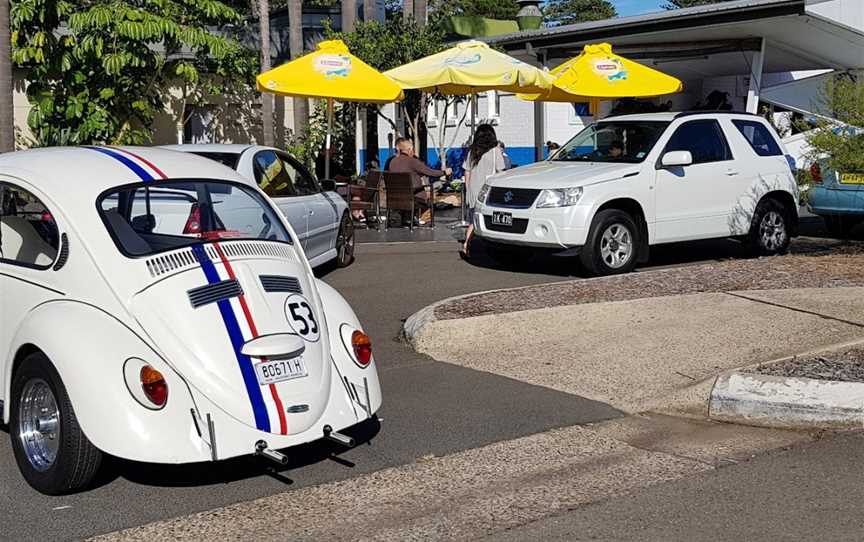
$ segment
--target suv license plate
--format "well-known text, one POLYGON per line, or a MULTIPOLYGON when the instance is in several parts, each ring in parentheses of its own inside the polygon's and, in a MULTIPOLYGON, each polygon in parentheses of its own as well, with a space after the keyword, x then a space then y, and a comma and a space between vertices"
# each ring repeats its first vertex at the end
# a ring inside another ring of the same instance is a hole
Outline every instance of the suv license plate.
POLYGON ((261 362, 255 365, 255 369, 259 384, 266 385, 308 376, 305 366, 302 355, 291 359, 261 362))
POLYGON ((492 217, 492 224, 494 225, 507 226, 509 227, 513 225, 512 213, 506 212, 493 212, 492 217))

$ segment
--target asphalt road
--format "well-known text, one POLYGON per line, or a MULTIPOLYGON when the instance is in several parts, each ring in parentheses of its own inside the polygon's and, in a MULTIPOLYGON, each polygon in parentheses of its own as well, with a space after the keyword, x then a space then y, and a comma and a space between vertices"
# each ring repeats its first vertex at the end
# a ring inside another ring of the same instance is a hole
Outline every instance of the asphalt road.
POLYGON ((417 354, 396 340, 402 320, 425 305, 448 296, 494 288, 511 287, 555 280, 567 274, 499 272, 459 261, 453 243, 367 245, 360 248, 354 266, 325 274, 324 279, 343 293, 355 309, 373 339, 385 398, 380 414, 381 426, 372 423, 357 429, 358 438, 373 437, 370 444, 333 456, 337 449, 323 442, 292 450, 289 469, 279 473, 268 471, 270 465, 257 457, 211 464, 171 467, 112 461, 99 487, 82 494, 52 498, 39 495, 23 482, 15 466, 7 434, 0 431, 0 540, 53 540, 74 539, 204 510, 301 487, 347 478, 412 461, 430 454, 441 455, 559 427, 617 417, 618 412, 604 404, 509 379, 432 360, 417 354))

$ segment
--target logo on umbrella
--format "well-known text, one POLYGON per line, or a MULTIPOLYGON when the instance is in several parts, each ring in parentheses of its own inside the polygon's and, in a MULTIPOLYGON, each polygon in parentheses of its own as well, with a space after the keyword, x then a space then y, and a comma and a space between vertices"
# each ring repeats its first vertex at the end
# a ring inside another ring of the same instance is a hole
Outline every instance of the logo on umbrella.
POLYGON ((323 74, 326 79, 332 79, 336 77, 346 77, 350 74, 352 67, 351 57, 343 55, 323 54, 314 59, 313 67, 316 71, 323 74))
POLYGON ((623 64, 619 59, 606 57, 608 58, 597 59, 593 63, 592 69, 598 76, 606 77, 608 81, 625 80, 627 79, 627 71, 624 69, 623 64))
POLYGON ((445 65, 463 66, 468 65, 479 63, 481 60, 481 56, 479 53, 475 53, 475 54, 467 58, 459 56, 456 56, 445 59, 443 63, 445 65))

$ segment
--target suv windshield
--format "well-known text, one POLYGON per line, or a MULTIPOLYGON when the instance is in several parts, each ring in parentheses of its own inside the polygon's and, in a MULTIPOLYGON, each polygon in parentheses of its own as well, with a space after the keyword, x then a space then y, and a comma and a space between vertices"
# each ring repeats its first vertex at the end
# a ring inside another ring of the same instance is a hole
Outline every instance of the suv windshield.
POLYGON ((593 124, 588 126, 567 143, 550 158, 551 161, 576 161, 638 163, 645 159, 669 123, 664 121, 616 121, 612 120, 593 124))
POLYGON ((272 208, 253 189, 241 185, 222 181, 191 180, 140 184, 125 186, 110 190, 101 196, 97 205, 104 223, 121 251, 128 256, 144 256, 197 243, 230 239, 265 240, 291 243, 291 238, 272 208))

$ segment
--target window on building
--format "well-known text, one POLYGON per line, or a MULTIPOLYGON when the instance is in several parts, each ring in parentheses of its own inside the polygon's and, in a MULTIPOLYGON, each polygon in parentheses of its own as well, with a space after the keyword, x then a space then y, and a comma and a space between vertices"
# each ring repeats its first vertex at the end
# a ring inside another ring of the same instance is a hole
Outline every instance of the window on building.
POLYGON ((6 184, 0 184, 0 262, 45 269, 53 263, 57 256, 59 244, 59 232, 52 214, 37 197, 25 190, 6 184))
POLYGON ((727 141, 718 122, 712 119, 689 121, 678 127, 666 145, 665 152, 678 151, 688 151, 692 154, 693 164, 707 163, 728 160, 732 159, 732 154, 727 141))
POLYGON ((781 148, 768 128, 762 122, 733 119, 732 122, 748 142, 756 154, 760 156, 778 156, 783 154, 781 148))

